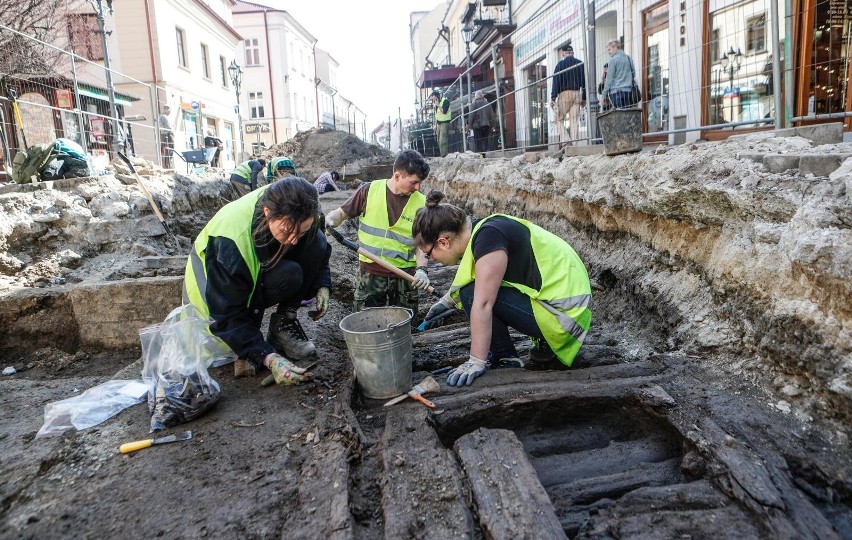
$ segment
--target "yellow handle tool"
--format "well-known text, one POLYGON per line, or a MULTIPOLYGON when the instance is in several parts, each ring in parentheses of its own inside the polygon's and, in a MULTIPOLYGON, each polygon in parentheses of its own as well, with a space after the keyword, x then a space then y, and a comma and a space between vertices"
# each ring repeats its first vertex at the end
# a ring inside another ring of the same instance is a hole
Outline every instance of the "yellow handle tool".
POLYGON ((120 453, 124 454, 144 449, 156 444, 162 444, 191 439, 192 435, 192 431, 186 431, 179 434, 170 435, 162 438, 141 440, 122 444, 119 448, 120 453))

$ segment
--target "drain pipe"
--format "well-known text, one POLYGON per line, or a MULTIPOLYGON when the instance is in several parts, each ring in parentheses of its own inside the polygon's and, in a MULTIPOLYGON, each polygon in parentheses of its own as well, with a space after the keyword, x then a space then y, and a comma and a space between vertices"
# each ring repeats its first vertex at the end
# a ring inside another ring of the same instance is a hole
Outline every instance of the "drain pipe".
POLYGON ((781 86, 780 54, 778 49, 779 37, 779 18, 778 0, 770 0, 770 16, 772 20, 771 30, 772 42, 774 47, 772 64, 773 92, 773 101, 775 109, 775 129, 780 129, 783 125, 784 115, 781 114, 782 108, 781 92, 779 90, 781 86))
POLYGON ((271 50, 269 38, 269 30, 267 18, 268 9, 264 9, 263 14, 265 35, 266 37, 267 60, 268 70, 268 78, 270 85, 270 96, 272 113, 273 135, 273 144, 278 144, 277 129, 277 118, 275 105, 274 90, 274 85, 272 77, 272 69, 271 50))

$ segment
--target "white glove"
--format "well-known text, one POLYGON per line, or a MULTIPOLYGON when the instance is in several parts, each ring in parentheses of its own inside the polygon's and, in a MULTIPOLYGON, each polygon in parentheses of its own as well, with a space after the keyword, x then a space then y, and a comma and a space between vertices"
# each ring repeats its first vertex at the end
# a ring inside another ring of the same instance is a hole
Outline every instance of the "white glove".
POLYGON ((430 281, 426 272, 425 268, 418 268, 415 273, 414 278, 412 285, 416 288, 426 290, 430 284, 430 281))
POLYGON ((347 216, 341 208, 338 208, 328 213, 325 217, 325 222, 327 227, 336 227, 346 220, 347 216))
POLYGON ((474 379, 485 372, 487 362, 470 355, 468 361, 463 364, 450 373, 448 377, 448 385, 455 386, 471 385, 474 379))

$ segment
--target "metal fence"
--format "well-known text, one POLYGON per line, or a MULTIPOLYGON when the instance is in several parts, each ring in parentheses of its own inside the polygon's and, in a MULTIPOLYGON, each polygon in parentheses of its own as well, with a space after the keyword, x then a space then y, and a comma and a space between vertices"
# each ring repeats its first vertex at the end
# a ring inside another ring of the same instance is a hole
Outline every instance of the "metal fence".
MULTIPOLYGON (((498 41, 491 44, 492 67, 497 64, 496 48, 512 46, 514 70, 500 78, 494 69, 483 69, 489 59, 486 53, 440 91, 452 101, 453 117, 449 151, 550 148, 601 143, 598 117, 624 95, 623 72, 615 78, 623 84, 620 89, 606 83, 608 61, 622 69, 625 63, 618 50, 626 54, 633 71, 627 78, 635 83, 641 97, 624 105, 640 109, 644 143, 680 143, 700 138, 719 139, 736 132, 792 126, 815 121, 845 121, 851 127, 850 64, 852 57, 852 3, 844 0, 801 0, 796 11, 780 0, 694 0, 617 2, 586 0, 553 0, 545 3, 498 41), (552 101, 556 62, 561 59, 560 47, 570 43, 585 78, 585 101, 570 107, 552 101), (496 119, 491 137, 476 137, 471 131, 470 115, 482 108, 470 105, 477 89, 484 94, 496 119), (619 48, 606 47, 614 41, 619 48)), ((433 109, 428 103, 412 125, 408 140, 414 146, 434 153, 434 137, 430 135, 433 109)), ((424 102, 430 88, 421 90, 424 102)))
MULTIPOLYGON (((165 139, 158 126, 157 91, 164 93, 164 89, 155 87, 71 52, 0 25, 0 33, 12 33, 36 46, 50 56, 53 67, 52 73, 40 75, 21 75, 14 73, 0 73, 0 125, 2 129, 3 157, 5 168, 11 168, 9 161, 17 152, 38 144, 51 143, 60 137, 74 141, 93 157, 97 165, 103 166, 113 158, 114 151, 123 150, 129 155, 138 156, 165 166, 171 165, 170 153, 162 147, 165 139), (110 82, 112 83, 115 108, 113 115, 110 99, 110 82), (13 107, 14 95, 17 106, 13 107)), ((181 133, 174 133, 175 140, 184 138, 181 133)))

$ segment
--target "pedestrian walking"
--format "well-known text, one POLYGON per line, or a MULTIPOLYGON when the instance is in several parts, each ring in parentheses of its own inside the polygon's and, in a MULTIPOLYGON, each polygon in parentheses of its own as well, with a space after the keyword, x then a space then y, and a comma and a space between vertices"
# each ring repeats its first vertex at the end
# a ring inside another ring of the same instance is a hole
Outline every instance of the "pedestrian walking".
POLYGON ((495 115, 491 106, 483 96, 482 91, 475 91, 471 115, 472 119, 471 124, 474 130, 475 146, 475 151, 480 152, 491 151, 491 147, 492 133, 496 130, 495 115))
POLYGON ((638 103, 639 99, 636 88, 635 79, 635 69, 631 58, 621 50, 620 40, 610 40, 605 48, 610 56, 608 63, 608 70, 602 93, 604 97, 608 99, 613 108, 623 108, 632 107, 638 103))
POLYGON ((438 91, 433 91, 430 95, 434 108, 434 121, 433 128, 435 132, 440 155, 443 157, 448 154, 448 144, 450 123, 452 119, 449 100, 441 95, 438 91))
POLYGON ((171 109, 169 105, 165 104, 160 115, 158 117, 158 126, 160 131, 161 143, 161 160, 163 168, 170 168, 171 164, 171 154, 174 147, 174 129, 171 120, 171 109))
POLYGON ((556 107, 557 122, 560 126, 560 138, 570 144, 576 144, 579 138, 579 125, 580 107, 586 104, 586 88, 583 62, 574 56, 573 48, 570 44, 561 48, 562 58, 555 67, 551 91, 551 107, 556 107), (569 122, 569 130, 565 130, 565 122, 566 116, 569 122))

